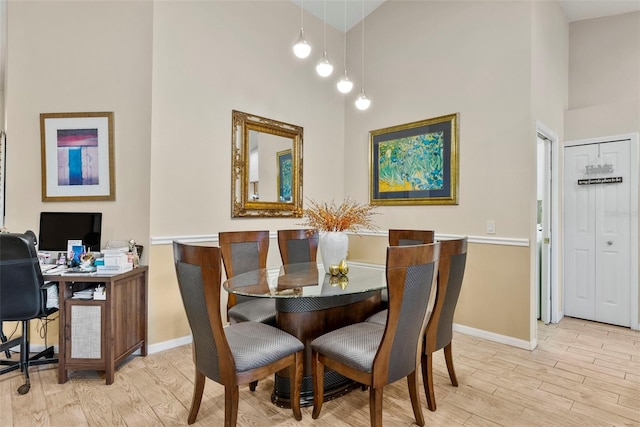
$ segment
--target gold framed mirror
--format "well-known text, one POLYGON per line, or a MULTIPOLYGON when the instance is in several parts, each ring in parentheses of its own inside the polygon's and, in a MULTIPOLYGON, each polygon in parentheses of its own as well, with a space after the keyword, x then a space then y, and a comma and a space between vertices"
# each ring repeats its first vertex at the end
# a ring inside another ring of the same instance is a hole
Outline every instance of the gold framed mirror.
POLYGON ((302 217, 302 158, 303 128, 298 126, 234 110, 232 110, 232 217, 302 217))

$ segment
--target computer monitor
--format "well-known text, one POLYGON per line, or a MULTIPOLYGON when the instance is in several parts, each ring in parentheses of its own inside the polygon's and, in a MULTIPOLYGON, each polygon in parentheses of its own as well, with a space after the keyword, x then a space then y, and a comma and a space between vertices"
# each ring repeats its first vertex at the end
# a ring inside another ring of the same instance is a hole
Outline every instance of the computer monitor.
POLYGON ((100 250, 101 244, 101 233, 102 213, 74 212, 41 212, 40 217, 40 223, 38 243, 38 250, 45 252, 66 252, 68 248, 68 240, 82 240, 82 244, 90 251, 96 252, 100 250))

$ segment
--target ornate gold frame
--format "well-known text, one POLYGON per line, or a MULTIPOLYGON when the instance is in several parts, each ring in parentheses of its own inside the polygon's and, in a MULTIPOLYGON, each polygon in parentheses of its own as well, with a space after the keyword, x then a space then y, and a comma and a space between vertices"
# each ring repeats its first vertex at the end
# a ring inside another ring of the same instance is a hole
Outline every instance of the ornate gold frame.
POLYGON ((302 217, 302 171, 303 131, 302 127, 234 110, 232 110, 232 160, 231 193, 232 217, 302 217), (292 165, 292 202, 250 200, 249 162, 249 135, 250 131, 291 139, 292 165))

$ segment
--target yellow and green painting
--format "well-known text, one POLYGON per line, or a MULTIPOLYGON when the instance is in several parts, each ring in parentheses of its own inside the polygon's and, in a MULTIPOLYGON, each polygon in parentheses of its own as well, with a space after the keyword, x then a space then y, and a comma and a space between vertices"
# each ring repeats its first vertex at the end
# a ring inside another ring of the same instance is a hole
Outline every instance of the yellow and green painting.
POLYGON ((380 142, 378 146, 378 186, 379 192, 420 191, 439 190, 443 189, 444 141, 444 133, 440 131, 380 142))

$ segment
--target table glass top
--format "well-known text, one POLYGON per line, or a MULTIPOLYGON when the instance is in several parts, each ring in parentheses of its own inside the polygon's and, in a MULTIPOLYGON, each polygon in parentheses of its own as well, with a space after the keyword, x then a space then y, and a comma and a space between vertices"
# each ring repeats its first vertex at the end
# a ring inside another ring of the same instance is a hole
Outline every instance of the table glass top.
POLYGON ((269 277, 268 269, 253 270, 236 276, 224 282, 223 286, 226 291, 240 295, 275 298, 320 297, 324 297, 362 293, 386 288, 386 278, 384 268, 357 266, 350 266, 348 275, 334 276, 325 273, 322 266, 313 262, 285 265, 281 266, 278 276, 269 277))

